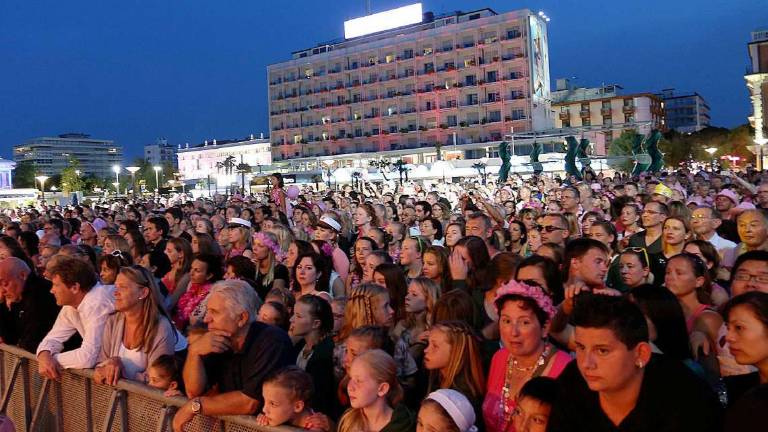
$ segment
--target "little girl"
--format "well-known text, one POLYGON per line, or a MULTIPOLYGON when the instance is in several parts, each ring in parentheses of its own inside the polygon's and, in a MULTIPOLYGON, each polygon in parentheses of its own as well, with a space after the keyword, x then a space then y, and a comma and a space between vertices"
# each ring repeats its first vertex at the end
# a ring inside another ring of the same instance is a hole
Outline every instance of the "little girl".
POLYGON ((439 389, 429 394, 422 403, 418 415, 416 432, 424 432, 434 430, 444 432, 477 432, 478 428, 475 425, 475 415, 473 407, 467 398, 461 393, 455 390, 449 389, 439 389))
POLYGON ((350 380, 348 385, 351 407, 340 419, 338 432, 377 431, 385 430, 389 432, 410 431, 414 429, 415 422, 412 414, 405 406, 399 403, 403 397, 403 391, 397 379, 397 366, 393 358, 383 351, 377 349, 366 352, 355 359, 350 368, 350 380))
POLYGON ((315 415, 311 407, 311 400, 313 396, 313 382, 311 376, 296 366, 290 366, 276 372, 265 380, 262 387, 262 391, 264 400, 263 413, 257 416, 257 421, 260 425, 273 427, 287 425, 315 431, 330 431, 332 426, 324 415, 315 415))
POLYGON ((148 385, 157 389, 164 390, 164 396, 169 397, 178 396, 182 396, 182 385, 183 381, 181 377, 181 366, 177 358, 172 355, 161 355, 150 366, 147 371, 148 377, 148 385))

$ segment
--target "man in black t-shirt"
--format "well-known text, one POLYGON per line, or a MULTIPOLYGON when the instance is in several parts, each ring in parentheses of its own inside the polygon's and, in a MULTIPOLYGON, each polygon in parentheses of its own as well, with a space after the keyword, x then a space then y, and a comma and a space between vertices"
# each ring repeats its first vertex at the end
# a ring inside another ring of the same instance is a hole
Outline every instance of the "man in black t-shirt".
POLYGON ((179 430, 197 414, 212 415, 251 415, 262 407, 263 401, 261 390, 263 381, 273 371, 295 363, 295 356, 290 338, 282 329, 255 321, 260 302, 254 290, 243 281, 231 280, 216 283, 210 292, 205 320, 209 330, 197 338, 190 338, 189 353, 184 367, 183 378, 190 401, 179 409, 174 418, 174 430, 179 430), (217 390, 216 396, 201 396, 213 388, 217 390))
POLYGON ((59 310, 54 297, 50 292, 51 288, 51 282, 34 274, 27 264, 19 258, 9 257, 0 262, 0 340, 4 343, 17 346, 23 349, 34 353, 40 342, 50 330, 58 315, 59 310))
POLYGON ((569 364, 558 379, 561 391, 558 399, 552 408, 547 431, 553 432, 588 431, 594 432, 607 431, 719 431, 721 426, 721 410, 717 399, 709 387, 681 362, 651 352, 647 322, 639 307, 625 298, 586 293, 578 296, 571 321, 575 328, 576 361, 569 364))

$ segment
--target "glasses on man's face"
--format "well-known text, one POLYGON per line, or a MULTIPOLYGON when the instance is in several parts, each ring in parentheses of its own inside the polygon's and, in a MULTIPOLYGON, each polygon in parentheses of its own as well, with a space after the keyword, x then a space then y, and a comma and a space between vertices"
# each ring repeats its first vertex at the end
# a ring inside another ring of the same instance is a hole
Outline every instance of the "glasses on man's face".
POLYGON ((753 280, 760 283, 768 284, 768 275, 764 274, 760 275, 752 275, 748 273, 743 272, 739 272, 734 276, 734 280, 744 282, 752 281, 753 280))
POLYGON ((663 213, 647 209, 644 209, 643 212, 645 214, 655 215, 659 215, 663 213))
POLYGON ((550 233, 561 230, 565 230, 566 229, 550 225, 546 226, 538 225, 536 228, 540 231, 544 231, 548 233, 550 233))

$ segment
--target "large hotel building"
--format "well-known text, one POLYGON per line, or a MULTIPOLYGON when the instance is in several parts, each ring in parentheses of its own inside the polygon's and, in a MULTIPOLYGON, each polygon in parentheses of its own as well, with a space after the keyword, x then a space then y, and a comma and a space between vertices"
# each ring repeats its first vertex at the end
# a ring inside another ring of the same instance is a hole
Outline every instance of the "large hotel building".
MULTIPOLYGON (((414 163, 426 163, 436 160, 436 146, 441 148, 445 159, 489 156, 506 134, 550 129, 553 125, 551 107, 546 17, 526 9, 500 14, 488 8, 467 13, 459 12, 438 16, 424 12, 421 22, 362 36, 335 41, 292 53, 292 60, 268 66, 270 129, 273 161, 298 162, 332 158, 343 161, 383 156, 401 157, 414 163)), ((522 141, 516 154, 526 154, 522 141)))

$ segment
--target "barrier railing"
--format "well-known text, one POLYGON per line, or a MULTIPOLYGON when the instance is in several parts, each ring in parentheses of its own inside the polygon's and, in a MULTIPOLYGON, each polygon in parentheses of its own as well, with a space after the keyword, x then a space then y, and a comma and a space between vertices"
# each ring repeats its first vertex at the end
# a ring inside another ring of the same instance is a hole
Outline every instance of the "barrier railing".
MULTIPOLYGON (((35 356, 14 346, 0 344, 0 412, 6 415, 14 422, 17 432, 55 431, 60 432, 125 432, 172 431, 172 420, 177 409, 187 401, 184 397, 165 397, 162 392, 134 382, 121 379, 115 387, 97 384, 92 380, 93 370, 68 370, 63 372, 60 381, 47 380, 38 375, 38 366, 35 356)), ((284 432, 297 430, 292 428, 276 428, 259 426, 253 416, 225 416, 216 418, 198 415, 187 425, 185 430, 191 432, 284 432)))

